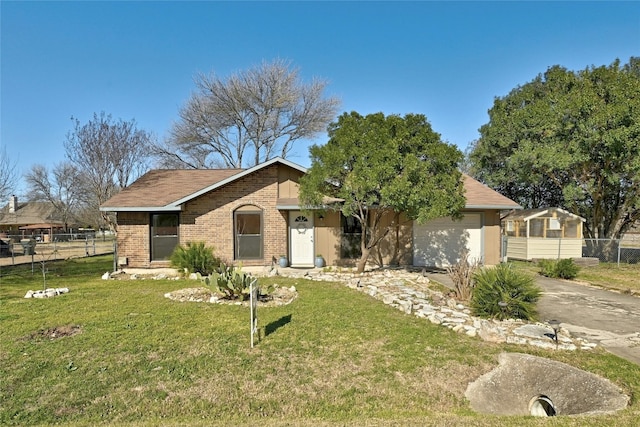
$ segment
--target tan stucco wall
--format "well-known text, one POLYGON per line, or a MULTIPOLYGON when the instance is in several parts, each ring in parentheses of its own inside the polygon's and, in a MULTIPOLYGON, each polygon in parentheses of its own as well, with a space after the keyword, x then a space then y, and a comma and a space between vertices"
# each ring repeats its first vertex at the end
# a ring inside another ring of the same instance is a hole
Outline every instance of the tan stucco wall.
POLYGON ((284 166, 278 167, 278 198, 298 198, 299 180, 302 174, 297 170, 284 166))
MULTIPOLYGON (((412 261, 411 242, 412 235, 411 224, 404 215, 400 215, 399 220, 393 215, 388 215, 383 219, 382 226, 391 228, 385 239, 372 251, 369 263, 374 264, 381 260, 384 265, 389 265, 392 260, 395 247, 399 248, 394 261, 400 265, 410 265, 412 261)), ((316 253, 323 255, 328 266, 353 266, 357 260, 340 258, 341 233, 340 212, 327 211, 322 214, 323 218, 319 219, 319 213, 315 217, 315 243, 316 253)))
POLYGON ((501 224, 499 211, 495 210, 483 210, 484 226, 484 265, 498 265, 501 261, 501 224))

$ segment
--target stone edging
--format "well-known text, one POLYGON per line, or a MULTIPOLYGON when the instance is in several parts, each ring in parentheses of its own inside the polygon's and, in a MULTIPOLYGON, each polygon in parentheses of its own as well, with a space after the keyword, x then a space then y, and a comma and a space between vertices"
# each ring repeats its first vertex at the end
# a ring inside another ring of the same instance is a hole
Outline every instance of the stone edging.
POLYGON ((291 277, 301 277, 316 281, 335 281, 343 283, 348 287, 365 293, 408 314, 429 320, 431 323, 444 326, 458 333, 464 333, 471 337, 478 337, 489 342, 530 345, 547 349, 568 350, 590 350, 598 345, 578 337, 572 337, 569 331, 560 326, 557 332, 557 343, 554 338, 554 330, 547 324, 526 322, 519 319, 512 319, 503 321, 483 319, 471 316, 469 308, 454 299, 427 287, 430 280, 419 273, 402 270, 384 270, 359 274, 351 272, 329 272, 317 270, 311 270, 302 274, 283 271, 283 275, 291 277))

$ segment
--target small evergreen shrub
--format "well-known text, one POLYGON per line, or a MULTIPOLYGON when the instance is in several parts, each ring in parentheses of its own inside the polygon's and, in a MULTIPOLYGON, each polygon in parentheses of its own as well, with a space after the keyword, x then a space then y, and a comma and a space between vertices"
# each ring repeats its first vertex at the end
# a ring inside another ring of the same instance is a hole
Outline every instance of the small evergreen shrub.
POLYGON ((542 291, 534 283, 533 278, 512 268, 511 264, 501 264, 493 268, 483 268, 474 274, 475 285, 471 299, 471 309, 473 314, 480 317, 491 318, 502 320, 510 318, 515 318, 527 320, 534 320, 537 314, 535 308, 542 291))
POLYGON ((539 261, 538 265, 540 269, 540 274, 552 278, 572 279, 576 277, 579 271, 579 266, 575 264, 572 259, 553 260, 545 259, 539 261))
POLYGON ((542 259, 538 261, 539 273, 539 274, 544 276, 547 277, 554 277, 555 271, 555 260, 547 259, 542 259))
POLYGON ((180 245, 175 249, 170 257, 171 266, 180 269, 185 269, 190 273, 198 273, 203 276, 207 276, 213 273, 217 267, 221 264, 221 260, 213 254, 213 247, 206 247, 205 242, 187 242, 185 246, 180 245))

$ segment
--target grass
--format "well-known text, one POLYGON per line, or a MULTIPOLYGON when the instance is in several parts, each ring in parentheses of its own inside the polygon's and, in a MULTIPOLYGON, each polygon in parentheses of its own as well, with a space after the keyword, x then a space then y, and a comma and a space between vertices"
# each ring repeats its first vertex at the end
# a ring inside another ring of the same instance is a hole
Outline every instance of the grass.
MULTIPOLYGON (((636 294, 640 295, 640 282, 637 277, 640 277, 640 264, 631 264, 599 263, 598 265, 586 267, 580 267, 578 274, 574 281, 585 283, 605 289, 620 291, 625 293, 636 294)), ((520 261, 512 261, 513 265, 522 271, 526 271, 535 276, 539 274, 539 268, 536 263, 520 261)))
POLYGON ((604 352, 556 352, 533 348, 494 344, 457 334, 391 308, 374 299, 336 283, 280 278, 261 279, 262 284, 275 283, 298 288, 299 297, 288 306, 258 309, 261 341, 250 350, 249 313, 246 307, 197 303, 181 303, 164 298, 163 293, 194 286, 193 282, 168 280, 104 281, 99 276, 111 266, 111 257, 98 257, 58 263, 50 269, 48 281, 51 287, 69 287, 71 292, 49 300, 23 299, 27 290, 41 287, 41 278, 17 267, 1 269, 0 290, 0 425, 126 425, 137 426, 174 425, 418 425, 519 426, 562 425, 573 426, 636 425, 640 412, 640 371, 637 366, 604 352), (493 417, 473 413, 463 395, 468 383, 497 365, 497 354, 503 351, 519 351, 552 358, 609 378, 633 397, 629 408, 614 415, 594 417, 560 417, 552 421, 525 417, 493 417))

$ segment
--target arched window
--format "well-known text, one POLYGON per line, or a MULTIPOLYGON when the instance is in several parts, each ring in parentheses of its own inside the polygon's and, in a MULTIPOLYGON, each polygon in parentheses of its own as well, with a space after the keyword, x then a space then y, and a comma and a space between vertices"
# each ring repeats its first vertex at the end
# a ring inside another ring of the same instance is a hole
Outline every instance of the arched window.
POLYGON ((250 205, 245 205, 234 211, 234 229, 235 259, 239 260, 248 259, 263 259, 263 214, 261 209, 256 206, 250 205))

